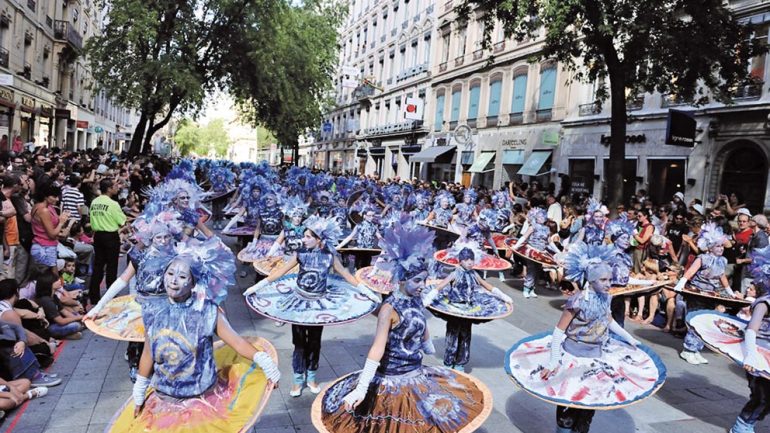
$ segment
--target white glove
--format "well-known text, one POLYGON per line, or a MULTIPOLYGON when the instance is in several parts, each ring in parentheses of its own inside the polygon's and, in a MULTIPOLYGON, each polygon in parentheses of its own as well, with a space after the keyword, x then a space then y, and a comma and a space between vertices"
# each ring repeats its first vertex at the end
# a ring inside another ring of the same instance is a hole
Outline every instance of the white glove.
POLYGON ((359 283, 357 287, 358 290, 369 299, 376 303, 380 303, 381 302, 381 298, 363 283, 359 283))
POLYGON ((758 370, 762 364, 762 359, 757 350, 756 345, 756 338, 757 336, 755 331, 751 329, 747 329, 745 332, 743 347, 744 359, 743 364, 758 370))
POLYGON ((137 375, 136 380, 133 386, 132 394, 134 402, 136 407, 140 407, 144 404, 146 395, 146 391, 150 384, 150 379, 141 375, 137 375))
POLYGON ((266 256, 268 257, 272 257, 277 256, 281 248, 281 245, 276 242, 272 244, 272 245, 268 251, 266 256))
POLYGON ((618 336, 623 340, 629 344, 635 347, 639 346, 641 343, 633 337, 622 327, 614 320, 612 320, 609 326, 610 331, 618 336))
POLYGON ((268 379, 275 384, 279 382, 281 377, 281 374, 277 366, 271 357, 266 353, 262 351, 257 351, 254 355, 252 359, 254 363, 258 365, 263 371, 268 379))
POLYGON ((435 354, 436 350, 434 345, 432 341, 432 339, 428 338, 428 339, 423 341, 421 349, 424 354, 429 354, 427 355, 435 354))
POLYGON ((548 364, 546 368, 552 371, 558 367, 561 358, 562 352, 562 344, 566 337, 565 332, 557 327, 555 327, 552 335, 550 356, 548 364))
POLYGON ((517 240, 513 247, 515 249, 519 249, 524 244, 521 240, 517 240))
POLYGON ((512 298, 504 293, 499 288, 495 287, 493 287, 492 291, 491 289, 491 294, 506 303, 508 303, 512 304, 513 302, 512 298))
POLYGON ((100 311, 104 308, 109 301, 110 301, 128 285, 122 278, 117 278, 111 285, 107 291, 100 300, 84 317, 88 319, 96 317, 100 311))
POLYGON ((344 402, 349 405, 354 406, 365 398, 367 391, 376 371, 379 366, 379 362, 367 358, 364 368, 359 375, 358 383, 355 389, 343 398, 344 402))
POLYGON ((422 296, 422 302, 424 307, 427 307, 433 303, 433 302, 439 294, 439 289, 438 291, 435 287, 433 288, 432 288, 426 293, 422 296))
POLYGON ((510 224, 502 229, 502 233, 506 233, 513 229, 515 226, 514 224, 510 224))
POLYGON ((268 280, 266 279, 262 279, 264 280, 261 280, 253 286, 248 289, 243 293, 244 297, 247 297, 255 293, 269 284, 268 280))
POLYGON ((684 288, 687 282, 688 281, 686 277, 682 277, 677 283, 673 289, 673 290, 677 292, 681 292, 684 288))

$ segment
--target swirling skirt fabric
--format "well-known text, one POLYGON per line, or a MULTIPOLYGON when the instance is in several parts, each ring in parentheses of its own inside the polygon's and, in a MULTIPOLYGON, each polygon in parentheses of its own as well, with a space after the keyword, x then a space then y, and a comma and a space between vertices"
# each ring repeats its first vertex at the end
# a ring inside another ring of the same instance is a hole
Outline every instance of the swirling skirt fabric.
POLYGON ((297 274, 288 274, 269 284, 247 298, 248 305, 258 313, 271 319, 287 323, 312 326, 325 326, 346 323, 356 320, 374 311, 379 304, 378 295, 367 289, 363 291, 357 287, 351 285, 339 276, 333 275, 328 276, 326 293, 320 297, 312 297, 306 296, 297 290, 297 274))
POLYGON ((221 232, 222 235, 231 236, 253 236, 256 228, 255 226, 247 225, 239 225, 241 226, 231 227, 221 232))
POLYGON ((473 291, 470 303, 461 303, 451 302, 446 295, 437 296, 428 308, 432 313, 438 317, 446 320, 448 316, 470 319, 479 323, 491 320, 505 317, 511 314, 513 310, 513 306, 490 294, 484 289, 473 291))
POLYGON ((237 255, 238 260, 246 263, 251 262, 255 262, 267 258, 267 254, 275 241, 278 237, 266 236, 262 236, 258 239, 251 242, 242 250, 237 255))
POLYGON ((506 371, 517 385, 534 396, 551 403, 572 407, 590 409, 613 409, 630 405, 653 395, 664 383, 666 376, 666 369, 659 356, 645 345, 636 349, 611 337, 604 347, 600 358, 576 357, 562 350, 561 362, 555 374, 546 380, 541 379, 540 373, 549 362, 550 354, 551 333, 542 333, 524 339, 515 344, 506 354, 505 367, 506 371))
MULTIPOLYGON (((178 399, 163 395, 150 390, 141 414, 134 419, 133 413, 135 406, 132 399, 128 400, 111 421, 104 432, 117 433, 143 433, 147 432, 168 433, 237 433, 247 431, 253 425, 264 408, 272 392, 272 388, 261 369, 249 360, 239 356, 233 349, 218 342, 214 354, 216 364, 218 368, 218 380, 209 390, 197 397, 185 399, 178 399)), ((247 338, 255 347, 268 353, 277 361, 275 349, 268 341, 260 338, 247 338)))
POLYGON ((398 376, 384 376, 377 374, 371 384, 365 399, 356 409, 349 411, 344 408, 343 398, 355 388, 358 380, 359 372, 348 375, 331 384, 314 402, 312 415, 314 426, 322 433, 384 433, 388 432, 431 433, 469 433, 480 427, 491 411, 492 398, 487 386, 471 376, 441 367, 422 367, 414 371, 398 376))
POLYGON ((144 335, 145 331, 142 318, 141 306, 135 299, 134 294, 113 298, 104 308, 96 319, 88 319, 83 321, 86 326, 93 332, 106 338, 123 341, 141 342, 144 341, 144 335))
MULTIPOLYGON (((686 320, 688 327, 693 330, 709 349, 728 357, 739 365, 743 366, 744 355, 743 348, 744 333, 748 322, 730 315, 711 310, 699 310, 687 315, 686 320)), ((757 337, 756 342, 757 350, 760 356, 761 365, 757 366, 756 375, 770 379, 770 341, 757 337)))

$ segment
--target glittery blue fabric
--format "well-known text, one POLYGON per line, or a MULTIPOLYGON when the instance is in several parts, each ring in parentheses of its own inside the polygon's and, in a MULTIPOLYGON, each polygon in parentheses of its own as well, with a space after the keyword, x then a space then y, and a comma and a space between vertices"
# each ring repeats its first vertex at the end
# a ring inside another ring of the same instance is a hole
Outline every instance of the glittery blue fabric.
POLYGON ((303 247, 298 250, 297 256, 299 264, 299 270, 297 280, 298 288, 305 293, 322 296, 327 290, 327 278, 333 265, 333 256, 330 251, 316 248, 312 250, 303 247))
POLYGON ((630 272, 633 266, 631 254, 619 248, 615 247, 609 263, 612 269, 612 273, 611 284, 617 287, 626 286, 629 280, 630 272))
POLYGON ((259 208, 259 216, 261 223, 261 233, 267 235, 278 235, 282 229, 283 225, 283 214, 277 206, 270 208, 259 208))
POLYGON ((400 321, 397 326, 390 330, 383 357, 380 362, 379 373, 387 375, 400 375, 417 369, 422 366, 422 343, 427 325, 425 314, 425 310, 419 297, 414 297, 390 295, 384 301, 392 306, 399 317, 400 321))
POLYGON ((700 290, 718 292, 722 290, 721 278, 725 273, 727 262, 726 258, 722 256, 717 257, 710 253, 698 255, 701 262, 701 266, 690 281, 690 284, 700 290))
POLYGON ((593 224, 589 224, 584 227, 584 237, 583 241, 589 245, 603 245, 605 237, 605 232, 603 228, 598 227, 593 224))

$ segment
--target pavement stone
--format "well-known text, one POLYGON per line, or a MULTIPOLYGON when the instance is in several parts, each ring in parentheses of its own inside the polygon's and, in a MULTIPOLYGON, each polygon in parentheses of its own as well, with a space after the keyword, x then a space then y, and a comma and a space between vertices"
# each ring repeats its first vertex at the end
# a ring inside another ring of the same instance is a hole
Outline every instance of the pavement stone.
MULTIPOLYGON (((626 327, 633 335, 652 347, 662 358, 668 369, 667 382, 655 396, 625 409, 597 412, 591 431, 617 433, 724 432, 732 423, 749 395, 743 371, 724 357, 704 351, 710 363, 704 366, 691 366, 678 358, 682 340, 653 328, 627 322, 626 327)), ((82 341, 68 341, 50 371, 61 375, 65 383, 51 389, 47 397, 30 402, 11 432, 6 428, 19 412, 11 412, 0 427, 4 433, 81 433, 101 432, 114 414, 131 395, 131 386, 124 357, 126 343, 113 341, 85 332, 82 341)), ((493 412, 478 432, 489 433, 549 432, 554 430, 555 407, 539 400, 520 390, 506 377, 502 367, 505 353, 510 346, 524 336, 551 330, 558 319, 564 300, 558 292, 538 289, 539 299, 525 299, 521 294, 521 280, 489 278, 489 283, 501 288, 515 300, 514 313, 508 318, 474 326, 471 360, 467 370, 488 385, 493 395, 493 412)), ((233 288, 224 306, 225 312, 235 330, 243 335, 259 335, 271 341, 279 353, 279 364, 284 377, 252 432, 257 433, 308 433, 316 431, 310 421, 310 408, 316 396, 306 388, 300 398, 292 398, 287 394, 291 385, 291 326, 276 327, 273 322, 252 312, 242 298, 241 292, 255 282, 252 272, 246 279, 238 278, 239 287, 233 288)), ((374 334, 376 319, 371 316, 349 325, 325 328, 318 378, 325 383, 362 368, 374 334)), ((438 354, 424 357, 426 365, 442 365, 445 322, 430 315, 428 323, 438 354)), ((757 427, 757 431, 767 431, 770 423, 763 421, 757 427)))

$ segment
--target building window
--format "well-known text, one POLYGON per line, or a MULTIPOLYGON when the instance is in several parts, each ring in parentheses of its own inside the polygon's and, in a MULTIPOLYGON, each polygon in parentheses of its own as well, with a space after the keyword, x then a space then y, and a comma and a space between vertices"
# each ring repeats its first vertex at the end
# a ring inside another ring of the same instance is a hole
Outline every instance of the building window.
POLYGON ((471 86, 470 91, 470 96, 468 112, 468 118, 469 120, 478 118, 478 108, 480 96, 480 84, 476 83, 471 86))
POLYGON ((467 28, 462 28, 458 33, 458 38, 457 57, 463 57, 466 51, 467 35, 467 28))
POLYGON ((550 110, 553 108, 555 92, 556 76, 556 66, 548 66, 541 70, 540 75, 540 88, 538 104, 538 111, 543 110, 550 110))
POLYGON ((450 122, 457 122, 459 119, 460 108, 461 98, 461 89, 457 89, 452 92, 451 109, 451 113, 450 122))
POLYGON ((648 165, 647 176, 649 188, 648 191, 651 199, 656 203, 664 203, 670 201, 673 196, 676 192, 684 192, 685 186, 685 159, 648 159, 648 165))
POLYGON ((512 100, 511 113, 523 113, 525 108, 526 97, 527 83, 527 75, 524 73, 514 76, 513 85, 513 96, 512 100))
POLYGON ((448 62, 449 58, 450 50, 450 36, 451 35, 447 34, 442 37, 442 55, 441 59, 442 63, 444 63, 448 62))
POLYGON ((431 39, 430 37, 426 37, 424 41, 423 47, 424 53, 424 62, 426 65, 430 65, 431 43, 431 39))
POLYGON ((595 165, 595 161, 592 157, 591 159, 569 159, 569 168, 570 194, 574 197, 578 196, 587 197, 593 195, 595 165))
POLYGON ((502 82, 499 78, 490 83, 489 90, 489 101, 487 113, 487 117, 498 116, 500 111, 500 99, 502 86, 502 82))

